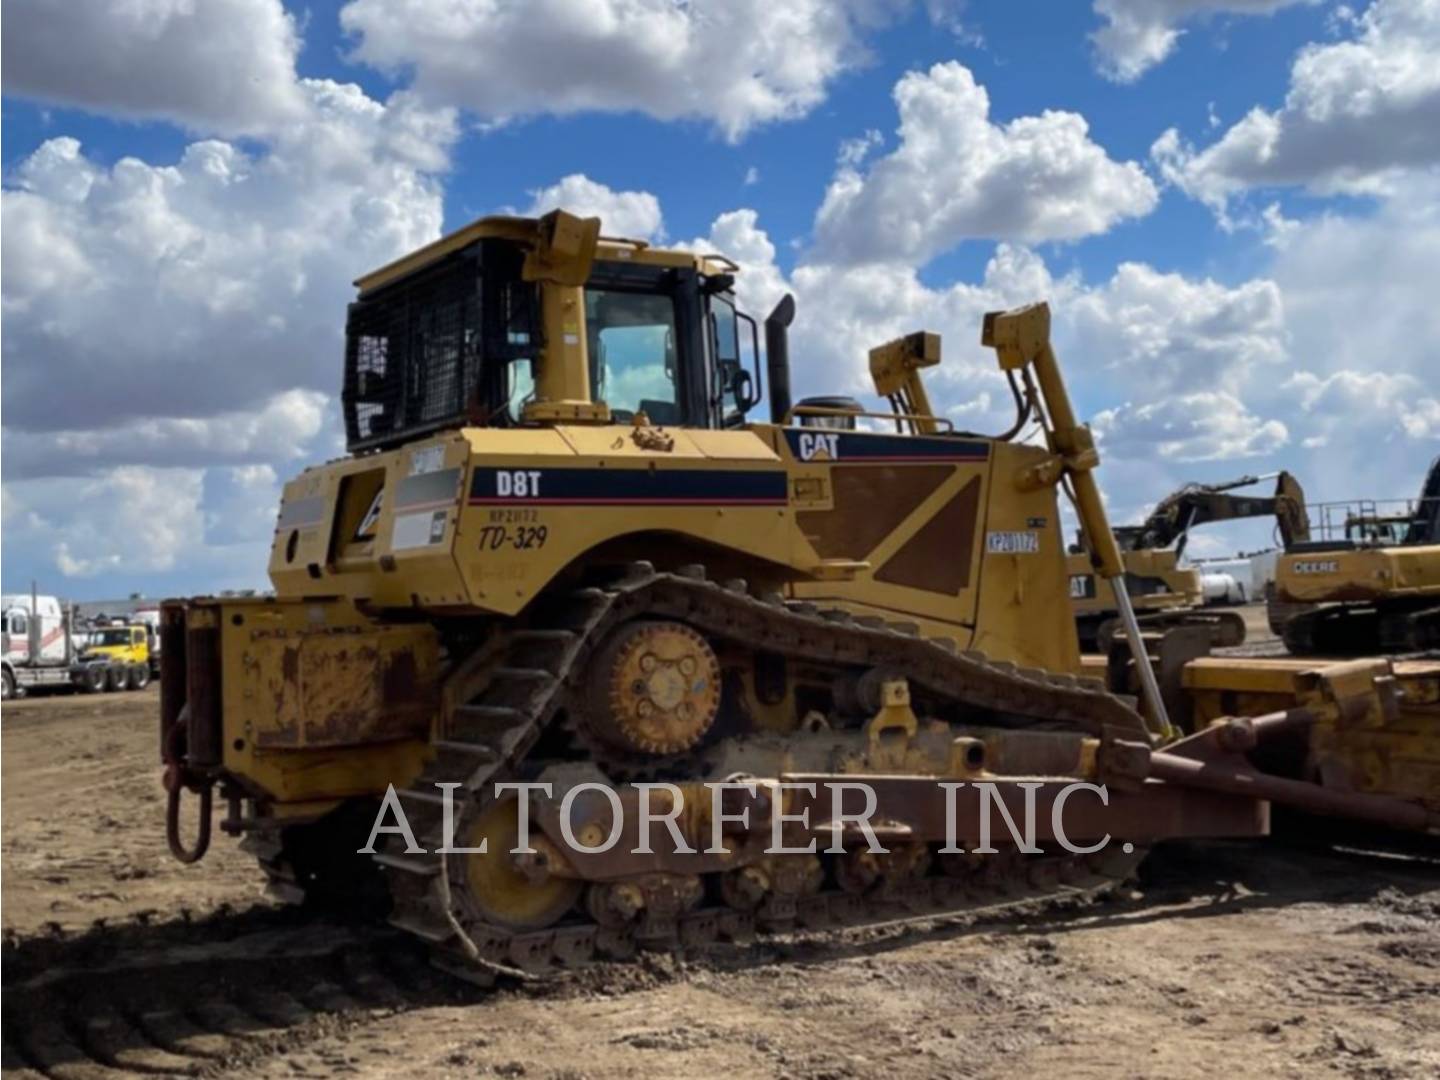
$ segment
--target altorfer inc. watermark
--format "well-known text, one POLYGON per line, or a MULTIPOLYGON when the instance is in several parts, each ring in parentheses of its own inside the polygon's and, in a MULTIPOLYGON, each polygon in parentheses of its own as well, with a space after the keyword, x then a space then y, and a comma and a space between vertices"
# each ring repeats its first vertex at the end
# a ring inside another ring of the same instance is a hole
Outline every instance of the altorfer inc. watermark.
MULTIPOLYGON (((769 798, 767 855, 843 853, 862 837, 870 853, 888 854, 872 823, 879 806, 875 789, 864 781, 827 781, 831 811, 824 823, 831 842, 823 848, 811 828, 811 811, 817 795, 817 783, 769 781, 762 786, 769 798), (785 811, 787 792, 809 797, 798 812, 785 811), (863 805, 856 809, 854 793, 863 797, 863 805), (808 834, 809 841, 793 842, 808 834)), ((1024 806, 1019 822, 995 781, 936 781, 945 794, 945 843, 939 854, 995 854, 996 817, 1020 852, 1040 854, 1036 792, 1048 785, 1042 781, 1022 781, 1008 785, 1024 791, 1024 806), (979 844, 969 849, 960 846, 959 791, 972 788, 979 798, 975 821, 979 844)), ((751 804, 726 808, 727 793, 760 794, 762 784, 752 780, 707 782, 709 846, 701 850, 692 845, 679 824, 686 809, 686 788, 663 782, 630 784, 638 793, 635 855, 655 854, 652 842, 656 825, 667 829, 671 843, 667 850, 676 854, 724 854, 733 847, 735 831, 751 832, 751 804)), ((612 851, 625 833, 625 806, 616 787, 602 782, 583 782, 567 787, 560 801, 558 820, 561 840, 576 853, 591 855, 612 851), (593 791, 609 802, 609 832, 603 839, 588 843, 575 830, 576 800, 593 791)), ((1112 839, 1108 832, 1091 843, 1079 844, 1072 839, 1065 820, 1072 796, 1083 793, 1109 807, 1107 786, 1073 780, 1059 785, 1049 808, 1048 840, 1073 855, 1091 854, 1106 848, 1112 839)), ((541 781, 507 781, 494 784, 495 801, 515 796, 516 838, 511 854, 533 854, 530 797, 554 798, 554 784, 541 781)), ((427 853, 416 837, 394 784, 388 786, 368 839, 358 853, 374 855, 376 841, 385 834, 402 837, 408 854, 427 853)), ((487 839, 474 846, 456 845, 455 792, 459 783, 436 783, 442 798, 442 843, 435 854, 488 854, 487 839)), ((1133 844, 1124 842, 1121 850, 1133 852, 1133 844)))

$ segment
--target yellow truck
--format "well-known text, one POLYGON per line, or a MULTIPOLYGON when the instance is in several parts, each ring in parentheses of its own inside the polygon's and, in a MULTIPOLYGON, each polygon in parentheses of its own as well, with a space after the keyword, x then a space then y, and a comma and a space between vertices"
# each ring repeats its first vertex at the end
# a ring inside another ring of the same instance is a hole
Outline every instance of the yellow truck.
POLYGON ((155 662, 153 645, 154 631, 145 623, 127 623, 96 628, 90 632, 88 642, 81 650, 72 669, 72 681, 84 690, 141 690, 150 682, 155 662))

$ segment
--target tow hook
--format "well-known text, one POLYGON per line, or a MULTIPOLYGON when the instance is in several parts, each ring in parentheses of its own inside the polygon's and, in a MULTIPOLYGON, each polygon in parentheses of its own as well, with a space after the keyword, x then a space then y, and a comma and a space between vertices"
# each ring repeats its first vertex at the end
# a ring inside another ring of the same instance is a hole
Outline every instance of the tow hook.
POLYGON ((182 863, 191 864, 199 861, 206 853, 210 844, 213 794, 213 783, 188 777, 181 766, 172 763, 165 768, 163 783, 167 792, 166 829, 167 844, 172 855, 182 863), (181 795, 186 788, 199 794, 199 813, 198 834, 193 848, 187 848, 181 840, 179 823, 181 795))

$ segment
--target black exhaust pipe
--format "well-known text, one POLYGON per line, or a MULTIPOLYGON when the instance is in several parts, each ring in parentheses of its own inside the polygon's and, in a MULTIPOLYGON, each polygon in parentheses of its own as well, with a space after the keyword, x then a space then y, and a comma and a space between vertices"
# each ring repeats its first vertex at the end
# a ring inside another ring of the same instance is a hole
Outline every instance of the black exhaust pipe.
POLYGON ((793 296, 787 293, 777 305, 765 321, 765 331, 771 422, 777 424, 783 423, 792 406, 788 349, 788 328, 795 317, 795 302, 793 296))

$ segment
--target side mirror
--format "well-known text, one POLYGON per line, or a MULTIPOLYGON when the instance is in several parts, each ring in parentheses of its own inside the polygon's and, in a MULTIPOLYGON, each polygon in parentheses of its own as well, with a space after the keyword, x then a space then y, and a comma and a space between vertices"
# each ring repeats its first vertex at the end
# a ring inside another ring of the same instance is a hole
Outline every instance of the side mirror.
POLYGON ((747 412, 758 403, 759 397, 755 389, 754 381, 749 371, 738 365, 730 379, 730 387, 737 409, 742 413, 747 412))

